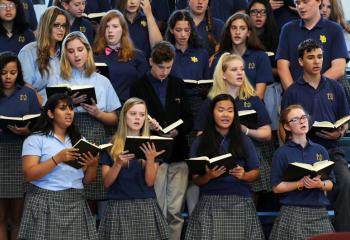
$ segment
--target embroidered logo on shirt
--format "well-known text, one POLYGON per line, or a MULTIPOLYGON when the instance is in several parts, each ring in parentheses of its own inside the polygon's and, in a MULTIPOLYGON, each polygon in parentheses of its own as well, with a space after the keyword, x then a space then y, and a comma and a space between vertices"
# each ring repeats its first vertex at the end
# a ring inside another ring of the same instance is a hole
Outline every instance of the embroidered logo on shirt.
POLYGON ((334 99, 333 93, 327 93, 327 99, 331 101, 335 100, 334 99))
POLYGON ((18 42, 24 43, 25 42, 25 38, 22 34, 20 37, 19 35, 18 42))
POLYGON ((80 26, 80 32, 86 32, 86 27, 84 26, 80 26))
POLYGON ((255 63, 254 62, 250 63, 252 62, 248 63, 248 69, 255 69, 255 63))
POLYGON ((325 35, 320 35, 320 40, 322 43, 326 43, 327 41, 327 39, 325 35))
POLYGON ((22 3, 23 7, 24 10, 28 10, 28 4, 24 2, 22 3))
POLYGON ((181 99, 179 98, 175 98, 175 102, 177 103, 181 103, 181 99))
POLYGON ((191 61, 195 63, 199 61, 197 57, 193 56, 191 57, 191 61))
POLYGON ((251 107, 251 103, 250 102, 246 102, 245 100, 244 104, 244 108, 250 108, 251 107))
POLYGON ((25 94, 20 94, 19 98, 20 96, 20 101, 27 101, 27 95, 25 94))
POLYGON ((140 22, 141 26, 146 27, 147 26, 147 22, 145 20, 141 20, 140 22))
POLYGON ((323 161, 323 155, 320 153, 316 153, 316 157, 317 161, 323 161))

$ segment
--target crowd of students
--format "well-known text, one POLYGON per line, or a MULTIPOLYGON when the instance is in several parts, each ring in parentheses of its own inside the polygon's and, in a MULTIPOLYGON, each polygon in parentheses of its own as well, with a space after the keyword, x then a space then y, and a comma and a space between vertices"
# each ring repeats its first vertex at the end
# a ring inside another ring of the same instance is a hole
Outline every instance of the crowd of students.
POLYGON ((0 125, 0 239, 258 239, 302 239, 317 234, 338 231, 350 231, 350 174, 344 152, 339 146, 339 141, 348 130, 347 122, 332 132, 323 130, 310 133, 313 121, 335 121, 349 114, 349 90, 341 85, 350 51, 350 25, 345 22, 340 0, 296 0, 292 1, 262 0, 219 1, 211 0, 158 1, 142 0, 95 1, 91 0, 54 0, 41 16, 39 24, 33 19, 32 2, 21 0, 0 0, 0 115, 14 117, 40 113, 39 120, 24 126, 0 125), (295 181, 284 181, 284 173, 291 162, 314 163, 321 160, 333 160, 335 166, 328 178, 305 176, 295 181), (269 237, 265 236, 256 212, 256 205, 262 193, 270 192, 278 196, 281 209, 269 237), (173 137, 173 151, 168 159, 158 157, 165 151, 149 142, 140 146, 145 159, 135 159, 135 154, 124 149, 127 136, 151 136, 173 137), (191 174, 185 160, 191 157, 205 156, 212 158, 229 152, 237 166, 228 170, 224 166, 206 167, 203 175, 191 174), (48 97, 45 89, 60 84, 94 86, 96 99, 87 99, 87 95, 77 93, 70 96, 61 93, 48 97), (108 142, 113 146, 95 156, 90 153, 80 155, 74 146, 82 137, 99 145, 108 142), (254 127, 240 122, 239 111, 255 110, 257 117, 254 127), (109 73, 107 77, 97 71, 96 63, 107 63, 109 73), (105 12, 99 21, 91 21, 84 13, 105 12), (184 122, 166 134, 161 129, 180 119, 184 122), (336 213, 332 225, 326 211, 329 205, 336 213), (65 163, 78 160, 83 167, 77 170, 65 163), (189 211, 188 226, 184 228, 183 210, 189 211), (187 81, 213 80, 210 84, 194 84, 187 81))

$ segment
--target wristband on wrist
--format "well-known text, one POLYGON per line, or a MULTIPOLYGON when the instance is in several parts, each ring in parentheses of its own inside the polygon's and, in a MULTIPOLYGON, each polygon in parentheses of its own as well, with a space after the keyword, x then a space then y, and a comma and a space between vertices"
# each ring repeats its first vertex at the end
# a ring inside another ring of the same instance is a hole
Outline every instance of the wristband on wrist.
POLYGON ((248 135, 249 133, 249 128, 246 128, 245 135, 248 135))
POLYGON ((51 158, 52 160, 55 164, 57 167, 58 164, 54 158, 53 155, 51 158))
POLYGON ((301 191, 303 188, 300 184, 298 180, 296 183, 296 186, 297 190, 301 191))

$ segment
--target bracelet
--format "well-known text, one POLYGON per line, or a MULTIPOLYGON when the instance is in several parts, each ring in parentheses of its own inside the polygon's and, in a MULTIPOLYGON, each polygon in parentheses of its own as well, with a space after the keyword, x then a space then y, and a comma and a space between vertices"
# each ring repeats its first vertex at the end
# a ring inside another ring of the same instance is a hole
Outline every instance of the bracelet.
POLYGON ((297 190, 302 191, 300 190, 304 190, 303 189, 302 185, 301 187, 298 180, 296 183, 296 186, 297 190))
POLYGON ((249 133, 249 128, 246 128, 245 136, 246 135, 250 134, 249 133))
POLYGON ((57 167, 58 164, 54 158, 53 155, 51 158, 52 160, 55 164, 57 167))

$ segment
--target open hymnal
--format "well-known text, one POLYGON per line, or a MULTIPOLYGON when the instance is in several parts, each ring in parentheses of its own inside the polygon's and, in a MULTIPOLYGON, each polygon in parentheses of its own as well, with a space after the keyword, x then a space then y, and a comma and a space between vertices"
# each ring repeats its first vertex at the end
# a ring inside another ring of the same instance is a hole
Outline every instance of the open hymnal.
MULTIPOLYGON (((160 131, 161 131, 165 134, 169 132, 177 127, 182 124, 183 124, 183 120, 181 119, 180 119, 175 122, 171 124, 164 128, 160 127, 160 131)), ((150 120, 154 119, 149 115, 147 116, 149 120, 150 120)))
POLYGON ((39 114, 31 114, 25 115, 22 117, 12 117, 0 115, 0 127, 2 128, 6 128, 7 125, 14 125, 18 127, 23 127, 27 125, 30 121, 32 125, 40 116, 40 112, 39 114))
POLYGON ((249 109, 251 110, 244 110, 238 111, 238 112, 240 123, 244 125, 250 129, 257 129, 257 114, 255 110, 253 109, 249 109))
POLYGON ((86 95, 86 101, 83 102, 87 104, 92 104, 92 99, 94 100, 97 105, 97 100, 94 86, 92 85, 77 85, 63 84, 59 84, 57 85, 47 86, 46 89, 47 98, 48 98, 54 94, 60 93, 64 93, 70 96, 71 96, 79 92, 79 93, 76 97, 80 96, 81 95, 86 95))
POLYGON ((287 168, 284 174, 283 181, 297 181, 304 177, 305 176, 310 175, 311 178, 315 177, 319 175, 320 175, 322 180, 325 180, 329 178, 329 175, 334 166, 334 162, 328 160, 324 160, 322 161, 316 162, 313 164, 309 164, 297 162, 289 163, 287 168))

